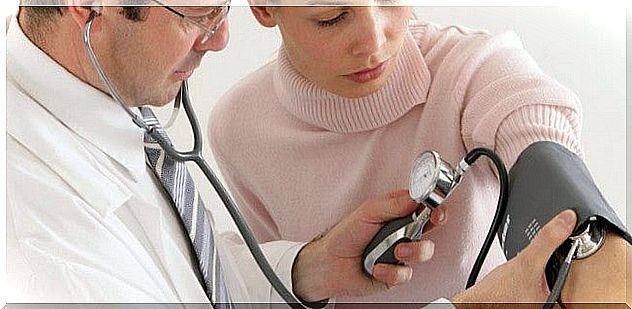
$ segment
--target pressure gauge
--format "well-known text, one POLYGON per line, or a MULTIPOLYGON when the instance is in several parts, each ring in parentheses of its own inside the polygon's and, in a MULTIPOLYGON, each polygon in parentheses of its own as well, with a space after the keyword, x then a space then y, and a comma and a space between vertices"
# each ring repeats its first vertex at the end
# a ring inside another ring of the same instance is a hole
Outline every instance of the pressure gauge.
POLYGON ((436 152, 428 151, 419 155, 414 161, 409 180, 409 190, 411 198, 419 203, 421 203, 430 193, 435 186, 439 173, 439 158, 436 152))
POLYGON ((402 264, 395 257, 394 250, 398 243, 415 241, 421 239, 426 225, 430 220, 432 211, 442 203, 449 195, 459 182, 463 174, 469 167, 463 159, 454 171, 450 165, 442 160, 435 151, 427 151, 420 154, 414 161, 409 177, 409 196, 420 205, 419 209, 411 215, 393 220, 385 224, 366 247, 363 254, 363 269, 367 274, 372 275, 373 268, 377 263, 402 264))
POLYGON ((409 191, 410 197, 418 203, 427 206, 431 208, 435 208, 440 205, 456 185, 460 179, 460 173, 455 172, 453 168, 446 162, 442 160, 436 152, 432 151, 427 151, 422 153, 414 160, 409 179, 409 191))

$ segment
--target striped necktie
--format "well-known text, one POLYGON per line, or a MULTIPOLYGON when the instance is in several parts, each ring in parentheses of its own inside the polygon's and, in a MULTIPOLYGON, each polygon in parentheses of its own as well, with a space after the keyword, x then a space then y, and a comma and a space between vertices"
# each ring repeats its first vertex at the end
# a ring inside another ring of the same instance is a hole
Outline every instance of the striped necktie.
MULTIPOLYGON (((202 200, 184 162, 180 162, 169 157, 161 147, 149 134, 145 133, 144 144, 147 162, 168 193, 179 214, 194 249, 206 292, 208 297, 215 308, 233 308, 225 284, 221 269, 219 258, 214 242, 213 233, 209 216, 206 211, 202 200)), ((158 121, 151 109, 141 106, 141 113, 146 123, 150 125, 156 125, 161 135, 170 143, 166 133, 160 126, 158 121)))

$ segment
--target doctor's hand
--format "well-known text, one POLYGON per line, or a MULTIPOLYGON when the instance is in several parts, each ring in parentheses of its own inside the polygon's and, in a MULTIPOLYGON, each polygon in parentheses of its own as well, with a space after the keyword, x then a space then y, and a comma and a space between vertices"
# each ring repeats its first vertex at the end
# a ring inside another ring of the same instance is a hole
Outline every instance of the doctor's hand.
MULTIPOLYGON (((412 214, 419 206, 410 198, 407 189, 392 192, 380 198, 368 201, 344 218, 322 237, 309 243, 301 250, 296 258, 292 274, 294 294, 306 301, 316 301, 338 296, 363 296, 386 290, 390 287, 408 282, 412 277, 411 264, 428 261, 434 253, 434 244, 427 240, 399 244, 395 249, 395 257, 407 265, 376 264, 373 278, 364 273, 362 266, 362 256, 365 248, 386 222, 412 214)), ((425 231, 446 222, 446 214, 444 209, 436 209, 432 214, 431 219, 425 231)))
POLYGON ((452 301, 457 308, 479 307, 483 308, 492 303, 544 303, 549 295, 549 291, 545 276, 545 267, 550 257, 554 252, 571 234, 576 223, 576 216, 573 210, 565 210, 553 219, 541 229, 531 243, 514 258, 492 271, 483 279, 469 289, 455 296, 452 301))

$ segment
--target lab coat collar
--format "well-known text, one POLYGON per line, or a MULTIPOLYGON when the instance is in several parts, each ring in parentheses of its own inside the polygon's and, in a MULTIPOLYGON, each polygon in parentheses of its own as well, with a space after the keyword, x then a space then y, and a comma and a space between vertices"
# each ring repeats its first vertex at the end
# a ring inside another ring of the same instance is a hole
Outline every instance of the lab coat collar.
POLYGON ((10 23, 7 35, 7 57, 8 73, 33 99, 71 130, 95 146, 110 157, 126 170, 131 178, 135 181, 145 172, 145 155, 143 143, 143 131, 136 126, 124 110, 109 96, 77 78, 53 60, 30 41, 22 31, 15 16, 10 23))

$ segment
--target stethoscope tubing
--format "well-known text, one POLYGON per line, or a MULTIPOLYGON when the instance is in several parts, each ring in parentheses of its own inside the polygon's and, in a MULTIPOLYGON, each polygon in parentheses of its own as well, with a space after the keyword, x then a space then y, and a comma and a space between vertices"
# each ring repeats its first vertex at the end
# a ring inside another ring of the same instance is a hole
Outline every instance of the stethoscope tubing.
POLYGON ((154 138, 166 153, 174 159, 181 162, 191 161, 197 165, 209 181, 219 196, 232 218, 257 264, 273 287, 286 303, 295 308, 304 308, 301 304, 279 279, 261 250, 253 234, 230 196, 202 155, 202 138, 199 123, 192 107, 188 93, 188 85, 186 81, 183 82, 178 95, 191 126, 194 138, 194 145, 191 151, 182 152, 177 150, 159 131, 158 127, 148 124, 139 116, 133 112, 118 93, 100 65, 92 47, 90 33, 93 20, 100 13, 93 10, 84 28, 83 37, 84 43, 90 59, 97 72, 115 101, 123 108, 137 126, 145 131, 154 138))

